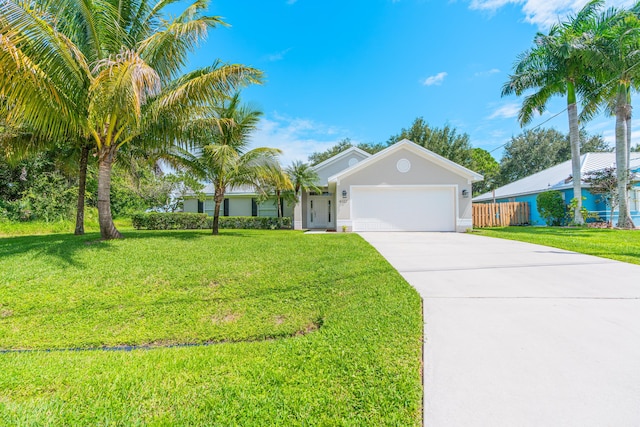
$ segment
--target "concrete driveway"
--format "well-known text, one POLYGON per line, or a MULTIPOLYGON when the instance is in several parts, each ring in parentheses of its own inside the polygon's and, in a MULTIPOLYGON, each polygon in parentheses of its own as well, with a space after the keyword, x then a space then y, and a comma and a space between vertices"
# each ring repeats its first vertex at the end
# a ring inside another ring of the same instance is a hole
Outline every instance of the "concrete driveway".
POLYGON ((424 300, 425 338, 425 425, 430 427, 455 426, 640 426, 640 266, 569 252, 553 248, 467 234, 447 233, 361 233, 419 292, 424 300))

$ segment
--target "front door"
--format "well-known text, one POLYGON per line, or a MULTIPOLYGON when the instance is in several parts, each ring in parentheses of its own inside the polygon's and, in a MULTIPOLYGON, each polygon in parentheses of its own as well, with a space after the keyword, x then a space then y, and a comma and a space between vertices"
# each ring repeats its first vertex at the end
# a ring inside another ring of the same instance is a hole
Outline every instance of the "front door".
POLYGON ((308 217, 308 228, 332 228, 334 223, 332 208, 332 202, 331 197, 327 196, 309 196, 308 217))

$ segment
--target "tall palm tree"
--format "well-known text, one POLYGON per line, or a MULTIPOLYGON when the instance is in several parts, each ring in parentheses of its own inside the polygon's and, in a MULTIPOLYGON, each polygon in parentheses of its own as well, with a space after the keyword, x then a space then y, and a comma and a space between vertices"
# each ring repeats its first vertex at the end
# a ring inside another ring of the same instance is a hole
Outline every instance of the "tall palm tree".
POLYGON ((510 75, 502 90, 503 96, 512 94, 521 95, 532 88, 535 92, 525 97, 519 115, 519 120, 522 126, 529 124, 535 113, 542 114, 546 109, 546 104, 552 96, 560 95, 566 96, 572 163, 572 169, 574 197, 577 201, 574 212, 574 220, 578 225, 584 222, 581 212, 582 204, 580 161, 580 138, 577 100, 579 96, 584 98, 594 91, 595 83, 594 70, 585 58, 585 46, 588 42, 587 35, 595 28, 598 11, 604 5, 604 0, 591 0, 573 17, 561 24, 553 26, 547 34, 538 33, 534 40, 534 47, 520 55, 515 66, 514 74, 510 75))
POLYGON ((631 143, 631 121, 632 117, 631 92, 638 85, 640 70, 637 66, 640 61, 640 2, 631 10, 626 10, 611 8, 601 14, 594 39, 591 59, 598 64, 598 76, 601 83, 601 90, 597 91, 591 100, 594 105, 603 104, 607 112, 615 116, 616 163, 618 218, 617 227, 622 228, 634 228, 630 214, 628 200, 629 158, 631 143), (612 81, 618 84, 611 85, 612 81))
POLYGON ((214 188, 214 213, 212 234, 217 235, 219 231, 219 213, 227 189, 240 186, 249 185, 259 190, 261 179, 277 166, 277 157, 281 152, 277 149, 264 147, 249 149, 249 136, 256 129, 262 112, 245 105, 241 105, 239 94, 237 93, 219 107, 211 110, 211 118, 205 115, 193 122, 194 131, 192 137, 184 147, 177 147, 166 156, 172 164, 181 165, 212 184, 214 188), (205 124, 214 120, 216 125, 207 127, 200 124, 199 120, 204 120, 205 124))
POLYGON ((10 120, 27 125, 42 139, 76 139, 90 141, 98 157, 98 206, 101 237, 105 239, 122 237, 113 224, 110 206, 110 187, 112 166, 119 150, 124 144, 151 141, 157 144, 169 144, 187 138, 188 122, 208 103, 214 103, 239 86, 260 81, 261 73, 257 70, 239 65, 224 65, 216 61, 213 65, 180 75, 189 55, 212 27, 224 24, 218 17, 203 15, 208 0, 197 0, 171 21, 165 20, 165 11, 174 1, 150 0, 107 0, 96 2, 77 0, 52 0, 45 2, 30 2, 26 0, 0 0, 0 92, 12 106, 10 120))
POLYGON ((293 202, 293 194, 294 186, 288 174, 282 168, 279 163, 274 163, 273 165, 265 170, 263 175, 259 178, 259 190, 263 197, 267 198, 273 194, 276 198, 275 202, 277 207, 277 218, 283 218, 282 200, 286 201, 289 203, 293 202))

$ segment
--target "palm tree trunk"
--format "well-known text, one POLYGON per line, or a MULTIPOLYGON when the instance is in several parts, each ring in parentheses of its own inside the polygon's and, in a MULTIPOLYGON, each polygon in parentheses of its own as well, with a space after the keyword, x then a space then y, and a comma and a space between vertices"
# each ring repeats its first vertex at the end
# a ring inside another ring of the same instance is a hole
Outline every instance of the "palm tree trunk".
POLYGON ((115 153, 115 147, 103 147, 99 153, 98 180, 98 211, 101 239, 106 240, 115 239, 123 237, 116 228, 113 222, 110 204, 110 190, 112 165, 115 153))
POLYGON ((625 119, 626 129, 626 161, 625 167, 628 171, 630 167, 631 140, 632 132, 631 124, 632 126, 632 114, 631 95, 631 91, 628 87, 627 94, 627 109, 628 107, 627 115, 625 119))
POLYGON ((219 235, 219 218, 220 208, 223 202, 224 198, 224 191, 222 191, 218 188, 216 188, 214 199, 214 213, 213 220, 212 235, 219 235))
POLYGON ((278 218, 282 218, 283 214, 281 207, 280 198, 281 200, 281 195, 280 190, 277 190, 276 193, 277 212, 277 214, 278 218))
POLYGON ((624 229, 634 228, 634 224, 630 216, 629 207, 627 202, 628 198, 627 183, 628 177, 628 158, 626 121, 629 114, 626 85, 620 83, 616 104, 616 125, 615 129, 616 145, 616 172, 618 187, 618 209, 619 213, 617 227, 624 229))
POLYGON ((88 166, 89 146, 84 144, 81 149, 81 154, 79 172, 78 198, 77 203, 77 211, 75 228, 74 235, 84 235, 84 218, 86 186, 87 164, 88 166))
POLYGON ((577 202, 574 211, 574 223, 578 225, 584 224, 584 219, 582 215, 581 168, 580 159, 580 140, 578 119, 577 106, 574 92, 573 99, 569 94, 569 101, 574 101, 568 104, 569 132, 570 145, 571 149, 572 165, 573 187, 574 198, 577 202))

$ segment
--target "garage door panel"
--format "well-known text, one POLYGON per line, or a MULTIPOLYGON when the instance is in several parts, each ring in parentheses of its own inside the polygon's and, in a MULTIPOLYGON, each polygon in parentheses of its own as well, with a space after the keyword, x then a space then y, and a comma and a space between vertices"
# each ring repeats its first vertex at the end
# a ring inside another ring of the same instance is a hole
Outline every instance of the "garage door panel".
POLYGON ((454 190, 450 187, 395 187, 352 187, 352 209, 351 213, 354 231, 455 231, 455 217, 454 190))

